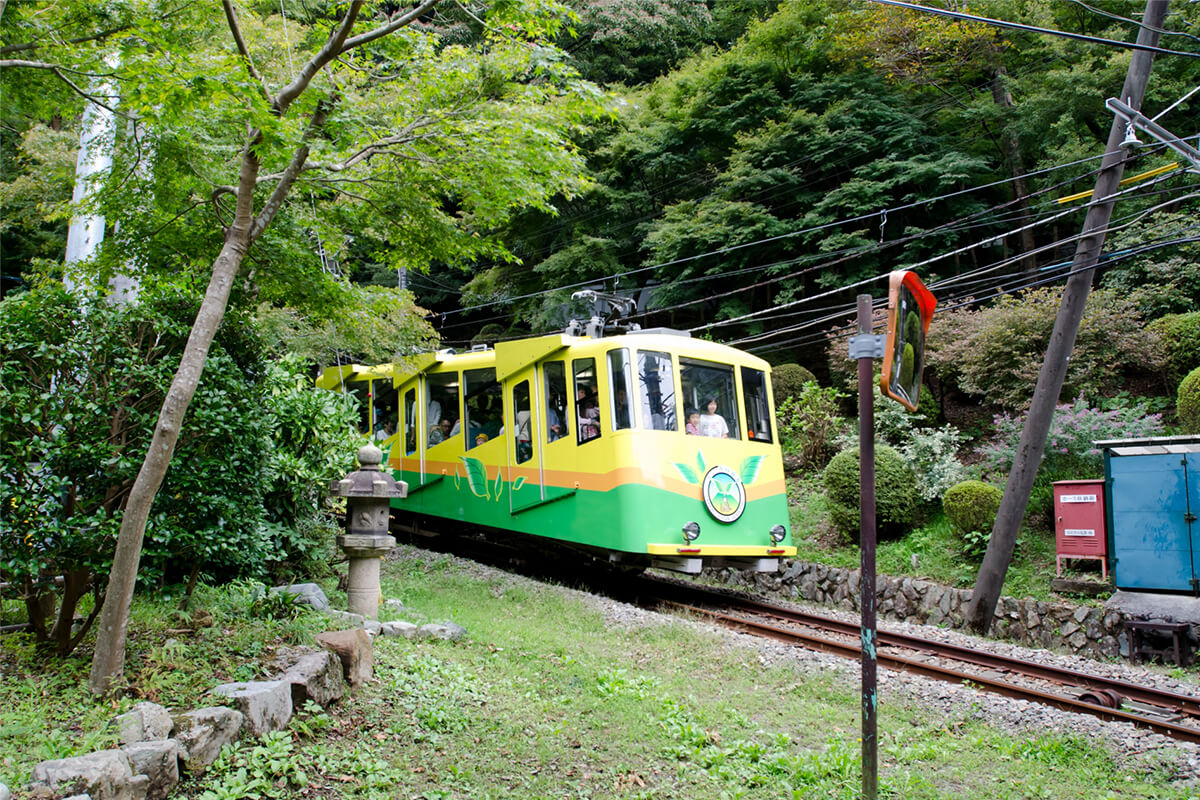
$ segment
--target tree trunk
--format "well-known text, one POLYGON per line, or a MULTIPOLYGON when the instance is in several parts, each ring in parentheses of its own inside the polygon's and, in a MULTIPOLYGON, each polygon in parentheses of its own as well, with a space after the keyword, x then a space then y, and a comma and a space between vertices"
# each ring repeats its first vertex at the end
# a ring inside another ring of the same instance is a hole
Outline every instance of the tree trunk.
MULTIPOLYGON (((169 465, 186 412, 197 388, 210 346, 223 318, 233 283, 249 245, 251 217, 240 213, 214 264, 209 285, 186 344, 179 367, 163 402, 147 455, 130 491, 124 512, 97 635, 97 642, 89 679, 89 690, 95 694, 106 694, 113 686, 114 680, 123 674, 128 619, 147 520, 154 500, 169 465)), ((253 178, 243 195, 252 195, 253 178)))

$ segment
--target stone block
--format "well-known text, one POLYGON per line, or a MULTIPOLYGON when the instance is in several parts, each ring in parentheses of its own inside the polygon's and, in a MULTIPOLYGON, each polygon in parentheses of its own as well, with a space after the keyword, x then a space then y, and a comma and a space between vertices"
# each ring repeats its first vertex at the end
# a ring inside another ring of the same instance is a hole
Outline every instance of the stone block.
POLYGON ((417 634, 422 638, 433 638, 451 641, 457 641, 466 637, 467 633, 466 629, 461 626, 451 622, 443 623, 431 623, 420 626, 417 634))
POLYGON ((386 636, 397 637, 401 637, 409 639, 415 638, 418 628, 415 624, 401 621, 383 623, 381 633, 386 636))
POLYGON ((295 603, 308 605, 319 611, 326 611, 330 610, 330 604, 321 587, 314 583, 300 583, 274 587, 268 592, 271 596, 284 592, 295 596, 295 603))
POLYGON ((369 636, 362 628, 348 630, 325 632, 317 635, 316 639, 318 644, 337 655, 342 665, 344 676, 352 688, 357 688, 373 677, 373 647, 369 636))
POLYGON ((184 713, 175 717, 176 737, 182 751, 182 759, 185 770, 192 773, 202 773, 216 758, 223 746, 234 741, 240 733, 244 724, 244 715, 237 710, 225 707, 208 707, 184 713))
POLYGON ((145 741, 166 740, 171 734, 174 724, 168 711, 160 705, 146 701, 138 703, 128 712, 117 717, 116 721, 119 733, 118 738, 122 745, 145 741))
POLYGON ((161 800, 169 796, 179 781, 179 762, 181 750, 177 741, 172 739, 132 743, 121 748, 128 758, 134 774, 148 777, 147 800, 161 800))
POLYGON ((212 691, 217 695, 227 697, 235 701, 238 709, 244 716, 247 729, 256 736, 262 736, 272 731, 284 729, 291 718, 293 713, 291 687, 291 682, 280 680, 261 682, 256 681, 225 684, 215 687, 212 691))
POLYGON ((131 800, 138 797, 133 786, 133 774, 128 757, 120 750, 105 750, 82 756, 41 762, 33 769, 31 790, 35 792, 43 787, 58 796, 86 793, 94 800, 131 800))
POLYGON ((303 708, 305 702, 311 700, 324 708, 341 699, 346 692, 346 683, 340 661, 331 651, 302 655, 299 660, 287 670, 281 679, 290 683, 293 709, 303 708))

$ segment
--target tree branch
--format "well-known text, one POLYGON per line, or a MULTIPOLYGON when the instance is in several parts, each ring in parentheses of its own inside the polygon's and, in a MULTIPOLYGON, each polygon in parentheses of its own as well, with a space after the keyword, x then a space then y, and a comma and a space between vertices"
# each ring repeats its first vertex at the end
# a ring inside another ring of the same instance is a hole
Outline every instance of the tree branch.
MULTIPOLYGON (((87 36, 63 41, 62 44, 72 45, 93 41, 100 41, 114 34, 122 32, 133 27, 130 23, 87 36)), ((0 47, 0 55, 37 49, 42 45, 37 42, 26 42, 28 43, 17 44, 0 47)))
POLYGON ((291 83, 282 89, 273 104, 278 115, 282 117, 290 104, 305 91, 313 78, 318 72, 342 51, 348 35, 356 20, 365 0, 353 0, 344 18, 322 48, 304 65, 291 83))
POLYGON ((294 183, 301 173, 310 151, 308 143, 312 136, 323 128, 328 116, 337 100, 336 95, 319 102, 313 113, 303 139, 280 178, 278 183, 251 227, 247 243, 253 243, 267 227, 283 204, 294 183))
POLYGON ((22 68, 46 70, 51 72, 70 87, 74 92, 87 101, 103 108, 114 114, 127 119, 133 119, 128 115, 120 112, 86 92, 65 75, 62 68, 57 65, 46 62, 10 59, 0 60, 0 69, 11 68, 22 68))
POLYGON ((367 43, 386 36, 395 31, 412 23, 442 1, 440 0, 424 0, 416 8, 395 18, 386 24, 373 30, 346 40, 339 53, 343 53, 367 43))
POLYGON ((241 31, 234 6, 230 0, 221 0, 231 33, 244 62, 248 75, 258 84, 264 99, 270 101, 270 95, 262 78, 255 67, 241 31))

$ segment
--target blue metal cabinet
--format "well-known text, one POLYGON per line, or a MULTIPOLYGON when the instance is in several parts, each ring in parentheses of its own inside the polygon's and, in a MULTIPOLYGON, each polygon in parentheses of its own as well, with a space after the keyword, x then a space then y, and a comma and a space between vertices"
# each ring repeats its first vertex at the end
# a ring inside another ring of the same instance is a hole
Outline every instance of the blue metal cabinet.
POLYGON ((1200 506, 1200 437, 1159 437, 1152 439, 1097 442, 1105 454, 1108 545, 1115 585, 1123 589, 1200 593, 1200 525, 1196 521, 1200 506))

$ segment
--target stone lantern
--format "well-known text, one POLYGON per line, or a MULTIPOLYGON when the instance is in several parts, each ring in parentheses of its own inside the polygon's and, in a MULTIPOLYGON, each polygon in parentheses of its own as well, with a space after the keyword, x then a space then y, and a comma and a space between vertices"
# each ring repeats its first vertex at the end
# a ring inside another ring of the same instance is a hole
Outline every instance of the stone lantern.
POLYGON ((407 497, 407 483, 397 480, 381 469, 382 451, 369 443, 358 450, 357 456, 360 468, 340 480, 330 481, 331 495, 347 499, 345 534, 337 536, 337 545, 347 554, 349 561, 348 592, 349 612, 377 619, 380 593, 380 561, 395 545, 395 538, 388 534, 390 499, 407 497))

